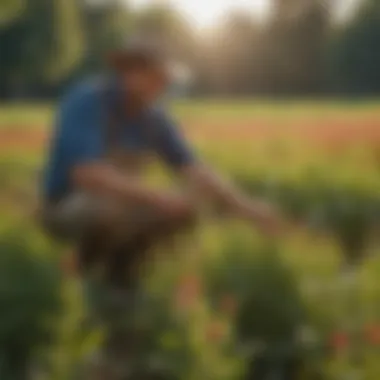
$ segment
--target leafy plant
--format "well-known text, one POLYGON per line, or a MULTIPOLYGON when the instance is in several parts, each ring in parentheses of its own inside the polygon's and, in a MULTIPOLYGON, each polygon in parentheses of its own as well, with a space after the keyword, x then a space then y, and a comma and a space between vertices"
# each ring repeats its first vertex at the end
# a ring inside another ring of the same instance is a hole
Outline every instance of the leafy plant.
POLYGON ((295 276, 279 256, 276 248, 262 245, 248 246, 246 241, 234 237, 226 243, 217 261, 206 265, 206 274, 208 294, 214 305, 227 294, 236 302, 236 307, 233 317, 233 322, 235 334, 236 354, 243 355, 246 360, 247 369, 246 378, 263 379, 273 375, 272 371, 277 371, 278 378, 293 378, 288 376, 296 371, 305 370, 307 374, 314 373, 314 368, 309 360, 307 352, 299 338, 299 332, 309 321, 308 314, 302 299, 295 276))
POLYGON ((38 244, 33 245, 33 234, 25 234, 25 230, 18 228, 4 232, 0 237, 0 307, 1 311, 0 318, 0 377, 6 379, 25 379, 35 358, 41 355, 44 349, 53 341, 56 322, 60 309, 60 283, 57 268, 49 257, 37 252, 38 244))

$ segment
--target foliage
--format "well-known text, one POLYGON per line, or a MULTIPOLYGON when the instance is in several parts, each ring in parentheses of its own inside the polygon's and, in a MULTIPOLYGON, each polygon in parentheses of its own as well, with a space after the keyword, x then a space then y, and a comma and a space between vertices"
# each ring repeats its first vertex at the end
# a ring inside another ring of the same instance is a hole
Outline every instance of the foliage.
POLYGON ((87 70, 99 67, 99 63, 104 59, 105 48, 109 46, 112 38, 118 34, 122 35, 124 28, 124 18, 119 5, 115 2, 100 11, 73 0, 28 0, 19 12, 19 17, 15 17, 9 22, 0 26, 0 38, 2 53, 0 64, 1 71, 0 84, 0 96, 8 98, 17 97, 27 97, 30 90, 36 95, 50 95, 58 88, 80 73, 85 65, 87 70))
MULTIPOLYGON (((268 360, 286 361, 296 356, 301 348, 297 339, 299 328, 307 323, 307 314, 293 274, 278 255, 275 248, 256 243, 256 245, 250 246, 249 240, 232 236, 232 238, 224 242, 222 251, 216 261, 205 267, 207 283, 207 288, 211 302, 217 301, 222 308, 227 306, 224 298, 228 296, 231 302, 235 303, 233 314, 235 351, 248 360, 248 378, 253 368, 268 360)), ((259 376, 269 376, 269 368, 259 376)))
POLYGON ((106 52, 132 33, 143 31, 160 37, 172 55, 183 61, 192 69, 194 81, 192 91, 193 95, 211 95, 228 96, 261 94, 284 97, 315 94, 329 94, 333 89, 342 94, 373 95, 379 92, 379 55, 376 43, 379 35, 379 8, 376 0, 364 0, 361 9, 354 18, 342 26, 334 23, 332 6, 329 2, 316 0, 284 2, 274 2, 273 14, 269 17, 265 26, 245 13, 233 11, 209 34, 197 33, 191 23, 168 5, 156 4, 136 13, 120 0, 101 2, 65 0, 3 0, 1 4, 0 28, 1 58, 0 97, 6 100, 27 98, 54 97, 69 82, 86 73, 102 69, 106 52))
POLYGON ((2 232, 0 240, 0 306, 2 311, 0 318, 0 352, 1 358, 0 377, 10 379, 23 379, 26 373, 30 371, 34 365, 33 361, 37 358, 41 359, 41 349, 45 350, 47 345, 53 343, 58 315, 61 310, 60 295, 60 277, 57 266, 43 251, 43 246, 35 239, 34 235, 26 230, 21 234, 22 226, 17 226, 2 232))
POLYGON ((365 0, 362 5, 360 11, 349 24, 343 27, 336 37, 331 49, 331 55, 332 77, 340 92, 358 96, 363 95, 373 95, 379 92, 380 86, 380 77, 378 68, 380 64, 380 54, 377 45, 380 35, 380 12, 379 3, 375 0, 365 0))

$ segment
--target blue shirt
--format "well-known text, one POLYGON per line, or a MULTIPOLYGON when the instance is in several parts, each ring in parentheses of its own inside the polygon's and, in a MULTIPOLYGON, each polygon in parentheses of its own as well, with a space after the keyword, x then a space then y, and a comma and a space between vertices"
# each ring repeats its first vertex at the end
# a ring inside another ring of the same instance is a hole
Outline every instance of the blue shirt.
POLYGON ((156 109, 149 109, 133 120, 128 120, 123 111, 126 99, 118 83, 113 80, 86 80, 70 90, 63 100, 58 112, 44 182, 44 195, 46 199, 59 199, 72 191, 73 187, 70 178, 71 169, 77 165, 98 161, 106 156, 106 131, 108 120, 107 112, 121 112, 121 134, 118 147, 129 153, 152 150, 158 154, 166 164, 172 167, 180 167, 192 163, 194 159, 193 155, 176 126, 163 111, 156 109), (146 128, 153 129, 147 132, 146 128))

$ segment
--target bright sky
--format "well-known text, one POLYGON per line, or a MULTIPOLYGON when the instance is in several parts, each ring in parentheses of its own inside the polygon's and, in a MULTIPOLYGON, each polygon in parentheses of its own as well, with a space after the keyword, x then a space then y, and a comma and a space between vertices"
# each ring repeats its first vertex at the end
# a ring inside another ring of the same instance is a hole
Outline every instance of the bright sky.
POLYGON ((190 23, 198 27, 206 27, 211 25, 223 16, 228 10, 235 9, 251 12, 252 14, 265 15, 269 8, 269 0, 160 0, 129 0, 129 3, 134 7, 139 8, 161 2, 165 1, 171 4, 175 8, 182 13, 185 17, 189 19, 190 23))
MULTIPOLYGON (((270 9, 271 0, 125 0, 135 8, 140 8, 154 4, 165 2, 167 2, 177 9, 189 19, 191 23, 197 27, 207 27, 217 22, 227 11, 236 9, 251 13, 259 17, 264 17, 270 9)), ((337 2, 340 14, 344 14, 352 9, 360 0, 334 0, 337 2)))

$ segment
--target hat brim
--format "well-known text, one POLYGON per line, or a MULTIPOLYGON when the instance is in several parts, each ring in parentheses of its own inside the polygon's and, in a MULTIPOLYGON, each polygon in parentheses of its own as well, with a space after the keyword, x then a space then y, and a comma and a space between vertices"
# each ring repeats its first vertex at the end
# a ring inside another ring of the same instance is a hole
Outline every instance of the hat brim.
POLYGON ((113 51, 108 56, 108 65, 114 69, 121 72, 129 70, 132 67, 151 67, 160 69, 168 82, 180 85, 187 85, 192 81, 193 77, 191 70, 185 65, 178 61, 170 60, 157 59, 153 57, 146 56, 142 56, 135 60, 135 56, 129 52, 125 51, 113 51))

